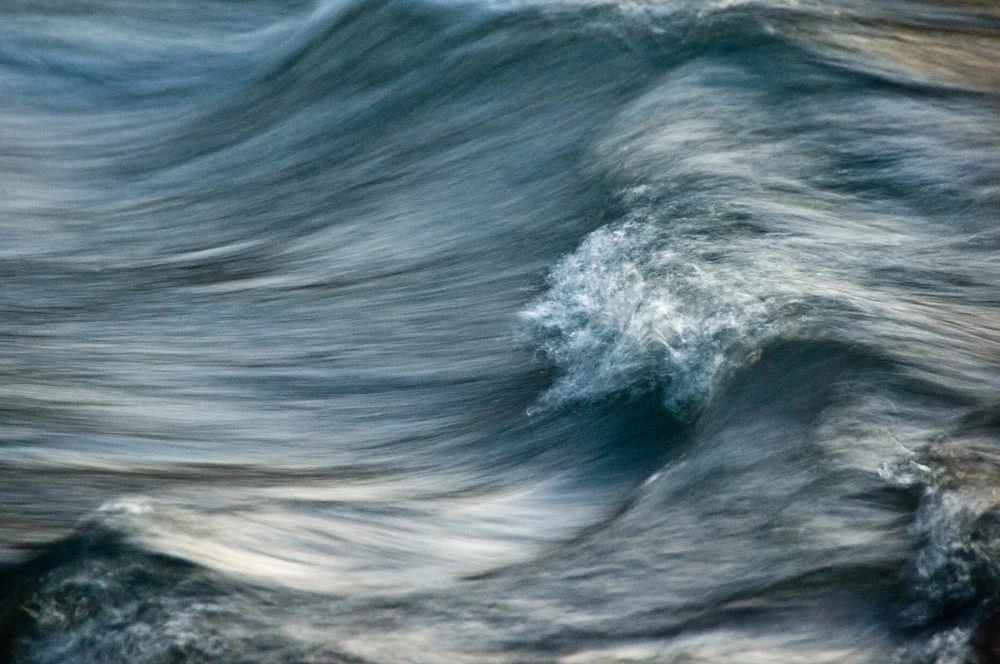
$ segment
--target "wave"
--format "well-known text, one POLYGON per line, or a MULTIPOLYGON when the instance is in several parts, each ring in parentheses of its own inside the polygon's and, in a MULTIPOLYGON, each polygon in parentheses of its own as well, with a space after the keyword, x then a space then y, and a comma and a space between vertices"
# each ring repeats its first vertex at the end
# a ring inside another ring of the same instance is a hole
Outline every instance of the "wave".
POLYGON ((995 285, 1000 170, 994 73, 995 11, 982 3, 586 2, 439 3, 398 0, 304 3, 87 3, 0 7, 0 258, 0 353, 2 544, 3 657, 10 661, 671 661, 988 661, 996 618, 995 410, 1000 341, 995 285))

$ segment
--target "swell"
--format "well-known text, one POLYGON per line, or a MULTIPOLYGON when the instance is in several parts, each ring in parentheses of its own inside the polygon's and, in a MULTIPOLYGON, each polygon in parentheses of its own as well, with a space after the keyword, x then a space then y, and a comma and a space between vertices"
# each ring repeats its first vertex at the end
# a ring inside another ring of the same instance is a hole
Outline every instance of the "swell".
MULTIPOLYGON (((80 534, 5 575, 8 635, 28 660, 223 657, 233 642, 256 658, 400 661, 419 651, 458 661, 477 654, 588 661, 640 644, 654 658, 733 659, 735 647, 753 648, 769 661, 873 659, 897 648, 915 662, 968 647, 971 628, 994 600, 992 476, 968 477, 996 432, 955 425, 995 400, 998 330, 995 320, 996 99, 962 77, 856 62, 875 47, 847 39, 854 61, 822 46, 858 35, 859 25, 809 5, 795 9, 741 3, 699 8, 535 5, 497 8, 377 0, 273 13, 227 37, 196 29, 150 48, 147 62, 171 63, 135 73, 106 45, 84 56, 86 76, 17 56, 3 61, 16 94, 1 103, 11 139, 0 166, 12 195, 2 204, 8 284, 3 295, 5 480, 30 514, 4 534, 13 549, 77 526, 80 534), (184 561, 167 580, 195 582, 172 595, 156 577, 167 558, 184 561), (222 593, 196 582, 220 571, 230 578, 222 593)), ((57 61, 84 39, 63 35, 33 47, 57 61)), ((896 24, 875 21, 881 39, 910 39, 896 24)))

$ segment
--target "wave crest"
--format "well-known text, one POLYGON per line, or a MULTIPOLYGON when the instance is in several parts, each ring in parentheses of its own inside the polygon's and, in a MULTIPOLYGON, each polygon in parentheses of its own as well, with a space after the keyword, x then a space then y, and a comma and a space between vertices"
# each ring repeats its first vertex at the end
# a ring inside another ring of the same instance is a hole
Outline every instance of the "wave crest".
MULTIPOLYGON (((641 205, 622 223, 598 230, 587 237, 578 250, 559 263, 548 276, 549 289, 522 313, 529 337, 556 366, 559 377, 540 399, 542 408, 578 401, 593 401, 621 392, 632 396, 659 389, 666 409, 683 420, 696 414, 710 397, 714 378, 732 354, 751 348, 771 331, 776 299, 773 290, 741 273, 738 264, 728 263, 695 240, 677 241, 647 217, 648 211, 641 205)), ((642 188, 629 192, 629 197, 642 196, 642 188)))

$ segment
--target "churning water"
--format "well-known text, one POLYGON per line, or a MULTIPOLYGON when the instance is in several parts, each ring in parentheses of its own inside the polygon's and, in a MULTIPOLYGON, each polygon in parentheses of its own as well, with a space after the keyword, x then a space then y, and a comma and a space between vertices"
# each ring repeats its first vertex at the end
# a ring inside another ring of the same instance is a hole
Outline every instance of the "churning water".
POLYGON ((134 0, 9 0, 0 4, 0 330, 0 660, 24 663, 708 663, 995 662, 1000 654, 1000 8, 990 0, 134 0))

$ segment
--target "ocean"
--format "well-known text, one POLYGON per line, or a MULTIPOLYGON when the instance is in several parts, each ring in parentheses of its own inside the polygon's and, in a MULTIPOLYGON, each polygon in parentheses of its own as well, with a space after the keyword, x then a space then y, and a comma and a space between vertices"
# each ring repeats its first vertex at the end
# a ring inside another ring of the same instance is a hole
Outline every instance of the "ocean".
POLYGON ((5 0, 0 5, 0 658, 2 664, 542 664, 987 664, 1000 661, 1000 5, 988 0, 5 0))

